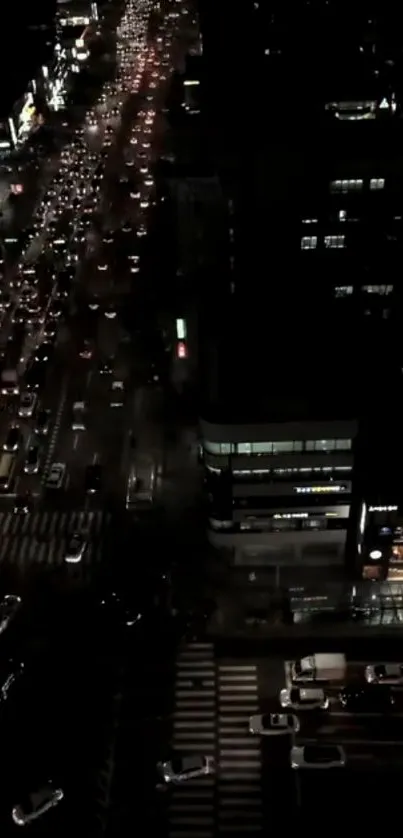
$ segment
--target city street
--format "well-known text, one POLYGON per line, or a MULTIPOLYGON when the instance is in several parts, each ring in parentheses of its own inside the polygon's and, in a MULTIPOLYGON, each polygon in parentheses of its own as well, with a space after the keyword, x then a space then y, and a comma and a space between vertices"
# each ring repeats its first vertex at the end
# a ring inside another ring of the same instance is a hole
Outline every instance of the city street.
MULTIPOLYGON (((325 689, 331 701, 329 710, 299 713, 301 727, 297 736, 252 736, 249 732, 249 719, 254 713, 280 713, 279 693, 289 681, 289 663, 277 657, 225 658, 213 644, 199 640, 183 645, 176 658, 175 701, 171 716, 170 748, 172 754, 213 756, 218 764, 215 777, 196 778, 172 789, 163 802, 170 836, 190 834, 201 835, 234 834, 238 835, 267 834, 267 830, 284 822, 285 813, 290 824, 297 824, 301 815, 312 811, 312 805, 334 805, 334 795, 344 803, 332 810, 332 821, 340 825, 345 821, 345 805, 349 806, 349 815, 368 824, 370 819, 357 788, 376 788, 383 793, 387 783, 400 773, 403 757, 403 693, 401 687, 396 688, 396 706, 388 719, 376 713, 347 713, 336 699, 342 683, 325 689), (346 768, 328 771, 293 771, 290 766, 290 750, 293 743, 299 745, 324 743, 342 745, 347 755, 346 768)), ((345 683, 363 683, 366 661, 350 660, 345 683)))
POLYGON ((159 341, 153 351, 158 311, 150 315, 150 299, 143 299, 142 257, 155 195, 153 168, 163 147, 164 122, 160 115, 178 50, 178 14, 170 16, 171 3, 153 15, 151 3, 129 3, 117 31, 117 81, 106 83, 97 103, 80 112, 76 106, 59 148, 45 164, 46 177, 39 173, 18 212, 30 234, 21 239, 20 255, 6 262, 3 293, 11 295, 2 333, 5 365, 11 365, 11 350, 24 333, 17 368, 19 393, 2 393, 0 435, 6 454, 10 431, 18 427, 17 443, 11 442, 11 458, 0 501, 0 562, 2 569, 2 595, 12 592, 22 596, 22 622, 6 641, 14 658, 24 656, 24 674, 6 707, 8 724, 4 747, 10 769, 0 811, 2 836, 15 835, 19 828, 11 824, 11 807, 44 780, 50 779, 64 791, 63 802, 30 828, 34 835, 69 835, 79 823, 89 836, 124 832, 131 815, 133 776, 141 794, 140 814, 163 829, 165 814, 155 787, 155 766, 170 727, 159 722, 171 708, 175 648, 179 635, 166 628, 160 569, 176 559, 161 529, 155 566, 140 571, 130 565, 133 622, 122 617, 112 597, 115 583, 121 591, 127 560, 135 549, 156 550, 151 537, 154 518, 145 517, 140 540, 134 529, 135 514, 125 512, 128 478, 135 462, 152 462, 156 478, 154 506, 160 506, 168 494, 180 504, 184 493, 179 488, 184 473, 191 472, 194 463, 187 439, 181 469, 173 469, 172 457, 165 458, 165 364, 160 365, 159 341), (100 466, 100 480, 91 484, 88 467, 100 466), (133 770, 131 753, 149 753, 144 762, 140 754, 133 770), (79 552, 71 552, 74 539, 79 540, 79 552), (164 474, 166 462, 171 463, 167 483, 164 474), (161 666, 167 690, 161 691, 161 666), (161 614, 154 611, 162 597, 161 614), (132 330, 134 309, 138 326, 132 330), (164 649, 159 635, 166 633, 164 649))

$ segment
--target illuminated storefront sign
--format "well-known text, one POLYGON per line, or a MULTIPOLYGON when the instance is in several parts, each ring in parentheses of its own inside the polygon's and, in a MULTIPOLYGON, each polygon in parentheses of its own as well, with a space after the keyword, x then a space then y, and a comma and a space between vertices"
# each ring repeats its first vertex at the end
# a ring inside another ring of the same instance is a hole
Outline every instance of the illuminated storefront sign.
POLYGON ((328 494, 332 493, 343 492, 347 490, 347 486, 343 485, 335 484, 336 485, 330 484, 324 486, 320 486, 294 487, 294 491, 299 494, 328 494))
POLYGON ((34 101, 32 93, 30 92, 25 95, 23 106, 17 117, 17 127, 16 132, 18 141, 23 141, 29 135, 31 131, 43 124, 43 118, 41 114, 38 114, 34 101))
POLYGON ((391 505, 387 506, 370 506, 369 508, 369 512, 393 512, 398 511, 398 506, 396 505, 391 505))
POLYGON ((59 22, 61 26, 71 27, 78 26, 85 26, 89 25, 91 21, 88 16, 83 17, 60 18, 59 22))

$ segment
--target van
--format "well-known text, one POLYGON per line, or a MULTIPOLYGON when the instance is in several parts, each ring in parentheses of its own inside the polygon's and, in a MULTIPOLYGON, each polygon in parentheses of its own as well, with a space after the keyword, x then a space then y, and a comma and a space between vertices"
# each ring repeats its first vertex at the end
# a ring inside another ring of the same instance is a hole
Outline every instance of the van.
POLYGON ((308 682, 324 683, 336 681, 344 681, 346 674, 347 664, 345 655, 340 653, 317 653, 292 662, 290 666, 292 682, 297 684, 308 682))

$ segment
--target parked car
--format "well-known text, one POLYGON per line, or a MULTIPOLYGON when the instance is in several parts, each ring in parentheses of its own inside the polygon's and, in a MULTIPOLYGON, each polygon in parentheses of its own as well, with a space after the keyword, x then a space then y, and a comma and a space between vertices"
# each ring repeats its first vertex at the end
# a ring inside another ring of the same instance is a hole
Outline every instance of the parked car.
POLYGON ((321 688, 315 688, 292 687, 282 689, 280 693, 280 703, 283 708, 291 708, 298 711, 321 709, 327 709, 329 706, 329 699, 326 695, 325 691, 321 688))
POLYGON ((188 755, 190 756, 176 757, 169 761, 158 764, 157 768, 165 783, 179 784, 193 778, 209 775, 215 773, 215 761, 212 756, 194 755, 188 755))
POLYGON ((365 676, 368 683, 373 684, 394 685, 403 684, 403 663, 379 663, 368 665, 365 670, 365 676))
POLYGON ((318 745, 296 745, 291 748, 291 767, 294 769, 330 769, 343 768, 346 763, 346 755, 344 749, 340 745, 326 744, 318 745))
POLYGON ((382 713, 389 712, 393 709, 395 702, 394 696, 389 686, 384 686, 365 684, 359 684, 355 686, 351 685, 347 686, 342 689, 339 694, 339 699, 343 707, 350 712, 377 712, 382 713))
POLYGON ((62 788, 56 788, 50 781, 43 785, 43 786, 27 795, 21 802, 12 809, 12 818, 15 824, 19 826, 26 825, 37 819, 59 803, 63 799, 64 795, 62 788))
POLYGON ((252 716, 249 721, 249 732, 253 734, 269 736, 284 735, 288 735, 299 732, 300 724, 298 717, 294 714, 266 713, 252 716))

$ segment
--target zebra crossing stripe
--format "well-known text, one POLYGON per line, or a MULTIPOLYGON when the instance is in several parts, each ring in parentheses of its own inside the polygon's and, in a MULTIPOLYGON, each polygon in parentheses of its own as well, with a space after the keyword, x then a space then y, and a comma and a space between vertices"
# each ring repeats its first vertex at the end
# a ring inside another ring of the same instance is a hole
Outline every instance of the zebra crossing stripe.
POLYGON ((96 510, 89 513, 80 511, 66 512, 42 510, 22 516, 7 512, 0 512, 0 562, 17 565, 21 570, 30 565, 52 565, 65 567, 72 576, 74 566, 66 564, 65 560, 67 543, 73 531, 77 529, 76 522, 80 522, 80 529, 89 539, 81 561, 75 567, 89 569, 102 560, 103 550, 101 535, 106 520, 110 520, 110 515, 106 516, 102 510, 96 510), (92 539, 87 522, 91 525, 95 543, 92 539))
MULTIPOLYGON (((194 642, 181 649, 176 660, 175 697, 172 738, 173 747, 183 754, 214 755, 216 748, 216 671, 214 659, 214 648, 212 644, 194 642), (193 685, 193 679, 197 679, 197 684, 193 685)), ((215 822, 215 777, 200 777, 186 782, 186 787, 174 787, 169 808, 169 838, 179 835, 183 838, 213 838, 215 822)))
POLYGON ((246 835, 261 832, 263 828, 261 782, 262 760, 260 740, 253 740, 248 734, 248 722, 250 715, 258 711, 258 692, 257 669, 255 665, 231 664, 220 664, 218 675, 218 749, 219 759, 218 810, 218 833, 241 833, 246 835))

